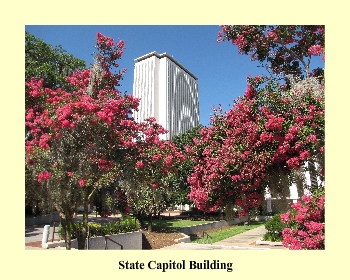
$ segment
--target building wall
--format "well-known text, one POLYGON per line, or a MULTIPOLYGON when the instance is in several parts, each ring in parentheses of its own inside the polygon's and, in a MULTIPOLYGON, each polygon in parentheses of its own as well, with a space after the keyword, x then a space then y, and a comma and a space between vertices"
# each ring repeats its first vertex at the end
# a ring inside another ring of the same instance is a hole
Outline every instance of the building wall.
POLYGON ((170 132, 162 138, 169 139, 173 136, 184 133, 189 129, 199 125, 199 109, 198 86, 198 79, 190 72, 178 62, 166 53, 160 55, 155 52, 152 52, 135 60, 133 92, 134 96, 141 99, 140 104, 139 111, 134 113, 136 121, 141 122, 151 116, 156 118, 157 122, 170 132))

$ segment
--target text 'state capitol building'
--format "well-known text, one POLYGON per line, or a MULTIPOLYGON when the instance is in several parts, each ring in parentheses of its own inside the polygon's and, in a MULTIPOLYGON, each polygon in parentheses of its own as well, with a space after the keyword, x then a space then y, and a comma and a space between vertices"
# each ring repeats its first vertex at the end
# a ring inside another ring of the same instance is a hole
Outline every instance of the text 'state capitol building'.
POLYGON ((134 117, 137 122, 141 122, 150 117, 155 117, 158 123, 170 132, 162 137, 167 140, 176 135, 184 133, 189 129, 193 128, 199 125, 199 102, 197 77, 195 76, 167 53, 160 54, 153 52, 135 59, 133 92, 133 96, 141 99, 138 113, 134 111, 134 117))

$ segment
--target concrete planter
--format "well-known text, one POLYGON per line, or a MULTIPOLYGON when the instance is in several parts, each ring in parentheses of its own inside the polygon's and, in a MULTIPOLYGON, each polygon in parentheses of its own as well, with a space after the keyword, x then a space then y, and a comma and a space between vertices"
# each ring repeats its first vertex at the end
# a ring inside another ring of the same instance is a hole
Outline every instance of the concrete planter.
POLYGON ((227 225, 227 222, 222 220, 223 221, 219 221, 202 224, 180 228, 179 227, 178 231, 186 235, 189 235, 194 234, 198 232, 209 230, 214 228, 218 228, 227 225))
POLYGON ((248 221, 248 216, 244 216, 246 217, 236 218, 235 217, 232 224, 237 224, 248 221))
MULTIPOLYGON (((123 245, 123 250, 142 250, 142 230, 133 232, 116 234, 114 235, 105 235, 107 237, 120 244, 123 245)), ((89 238, 89 250, 105 250, 105 237, 103 236, 98 236, 96 237, 89 238)), ((43 248, 65 247, 65 243, 66 242, 62 241, 50 242, 42 245, 43 248)), ((107 242, 108 250, 121 250, 120 246, 109 240, 107 242)), ((77 240, 71 240, 71 248, 78 249, 78 244, 77 240)))
POLYGON ((273 217, 271 216, 254 216, 256 217, 252 218, 252 220, 257 221, 267 221, 271 219, 273 217))
POLYGON ((174 241, 177 243, 191 243, 191 241, 190 236, 189 236, 185 234, 181 233, 183 236, 182 238, 175 239, 174 241))
POLYGON ((203 224, 193 225, 195 226, 190 226, 178 229, 178 231, 184 234, 189 235, 194 234, 198 232, 205 231, 212 229, 220 228, 221 227, 231 225, 242 223, 248 221, 248 216, 244 216, 246 217, 239 218, 235 218, 230 224, 225 220, 216 221, 203 224))

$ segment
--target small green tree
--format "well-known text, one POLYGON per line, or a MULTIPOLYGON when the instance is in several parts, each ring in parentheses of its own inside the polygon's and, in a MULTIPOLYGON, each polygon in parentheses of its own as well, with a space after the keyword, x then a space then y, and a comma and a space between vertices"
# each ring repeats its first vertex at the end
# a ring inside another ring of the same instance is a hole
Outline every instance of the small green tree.
POLYGON ((174 203, 172 199, 174 192, 174 188, 169 182, 169 178, 178 172, 178 168, 185 159, 185 157, 171 141, 160 140, 159 135, 166 133, 165 129, 155 122, 155 118, 151 117, 147 119, 148 125, 144 127, 143 135, 146 141, 136 143, 136 147, 139 152, 134 157, 130 158, 130 163, 129 168, 125 168, 126 173, 122 176, 126 179, 121 183, 130 204, 131 211, 138 215, 142 221, 143 216, 148 216, 149 222, 149 230, 152 230, 152 216, 165 210, 168 205, 174 203))
MULTIPOLYGON (((190 204, 193 202, 187 197, 190 192, 190 187, 187 181, 188 176, 192 173, 194 167, 194 163, 189 156, 185 161, 179 165, 178 172, 177 174, 171 174, 168 179, 169 184, 173 189, 174 196, 173 201, 174 199, 174 204, 184 205, 185 204, 190 204)), ((200 136, 200 130, 204 127, 201 125, 193 128, 187 131, 183 134, 174 136, 171 140, 175 145, 182 153, 186 154, 186 146, 193 145, 193 139, 200 136)))
POLYGON ((71 75, 76 69, 84 69, 86 66, 85 61, 74 57, 73 55, 66 52, 61 45, 53 47, 26 31, 25 34, 25 81, 28 82, 33 77, 37 79, 44 78, 44 87, 54 89, 59 87, 66 90, 71 88, 69 84, 65 79, 66 77, 71 75))

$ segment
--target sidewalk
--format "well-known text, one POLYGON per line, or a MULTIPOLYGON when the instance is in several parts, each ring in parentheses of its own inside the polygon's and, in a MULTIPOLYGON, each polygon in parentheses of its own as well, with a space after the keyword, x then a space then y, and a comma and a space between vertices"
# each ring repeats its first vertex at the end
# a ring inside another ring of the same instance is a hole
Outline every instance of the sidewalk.
POLYGON ((258 245, 255 242, 261 238, 266 232, 265 226, 261 226, 256 228, 220 241, 212 244, 212 245, 208 244, 186 243, 181 243, 159 249, 162 250, 269 250, 271 249, 278 250, 288 249, 282 246, 258 245))

